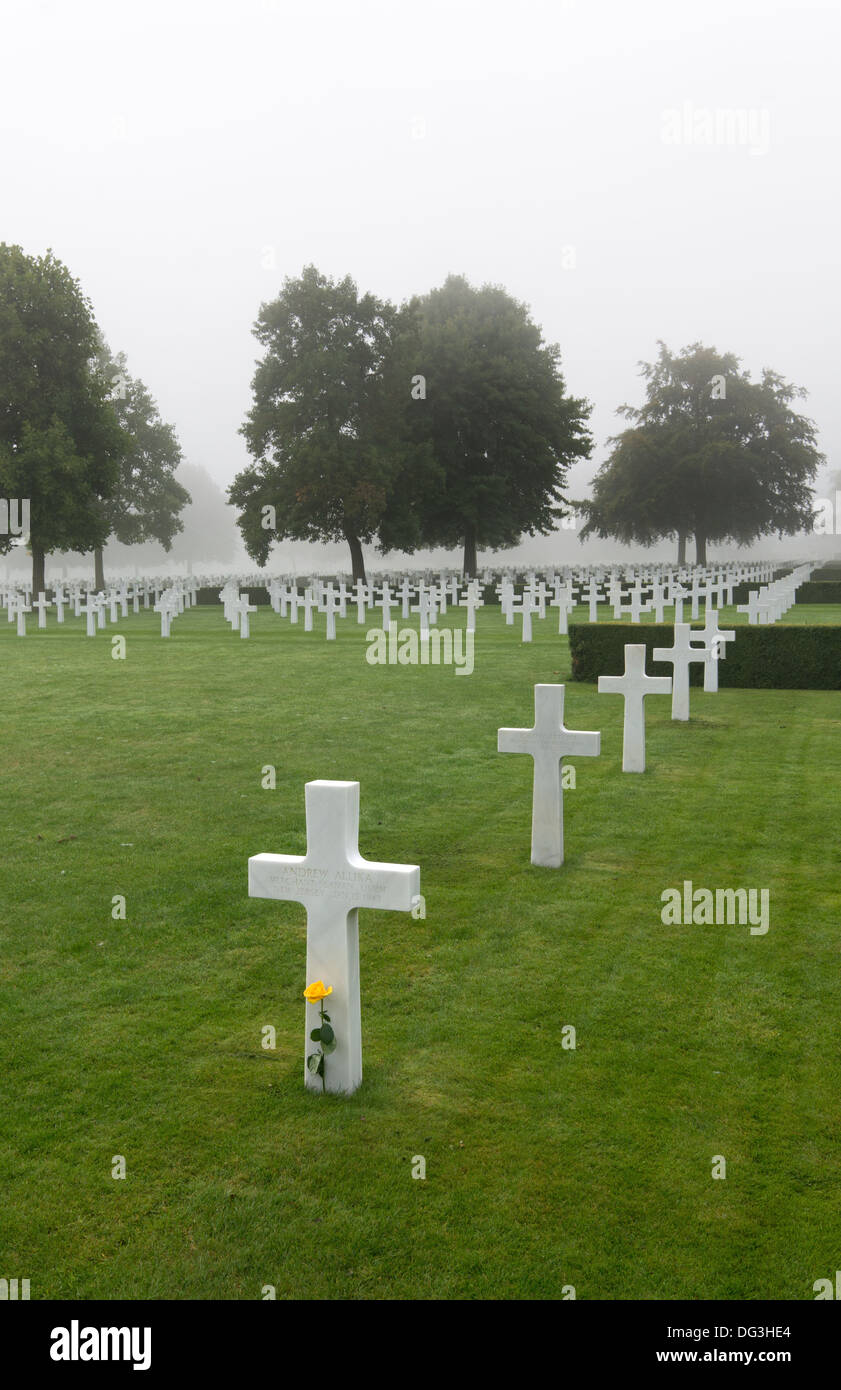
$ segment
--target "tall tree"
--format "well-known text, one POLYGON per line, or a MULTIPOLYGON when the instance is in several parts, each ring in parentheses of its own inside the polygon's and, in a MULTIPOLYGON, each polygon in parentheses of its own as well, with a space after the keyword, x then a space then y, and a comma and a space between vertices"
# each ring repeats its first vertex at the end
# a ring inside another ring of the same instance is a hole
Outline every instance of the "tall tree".
POLYGON ((591 408, 586 401, 566 395, 558 346, 544 343, 540 328, 532 322, 528 309, 497 286, 472 287, 463 276, 450 275, 442 286, 410 304, 419 326, 417 371, 425 380, 426 397, 414 414, 418 439, 426 441, 443 478, 439 486, 426 489, 418 505, 420 537, 425 545, 462 546, 464 574, 475 576, 478 547, 510 547, 524 535, 548 534, 566 513, 562 493, 569 465, 590 455, 592 442, 585 425, 591 408))
MULTIPOLYGON (((29 500, 33 588, 37 592, 45 588, 45 556, 52 551, 75 549, 86 553, 105 540, 108 530, 103 504, 116 485, 126 441, 108 397, 110 385, 96 363, 99 335, 90 303, 67 268, 48 251, 43 257, 29 257, 19 246, 0 244, 0 495, 29 500)), ((0 548, 7 551, 13 538, 0 536, 0 548)))
MULTIPOLYGON (((173 427, 162 420, 156 404, 142 381, 129 375, 124 352, 113 357, 103 340, 99 353, 101 370, 112 383, 111 403, 129 442, 122 461, 115 490, 104 504, 104 514, 110 526, 109 534, 126 546, 156 540, 168 553, 174 537, 184 526, 179 514, 190 501, 190 494, 172 475, 183 457, 173 427)), ((101 543, 95 549, 95 584, 98 589, 104 588, 103 547, 101 543)))
POLYGON ((354 579, 365 577, 362 545, 373 540, 389 510, 394 513, 393 497, 414 453, 403 424, 409 392, 400 388, 397 344, 401 334, 402 312, 368 293, 361 297, 351 277, 335 282, 308 265, 298 279, 287 278, 278 299, 262 305, 253 331, 265 351, 253 378, 254 403, 241 430, 255 462, 238 474, 228 492, 230 502, 239 509, 238 523, 249 555, 264 565, 273 541, 283 538, 332 542, 345 540, 350 548, 354 579))
POLYGON ((705 565, 707 542, 729 539, 744 545, 767 533, 792 534, 811 526, 813 514, 811 483, 823 458, 817 448, 815 424, 794 410, 792 402, 807 394, 767 368, 754 383, 735 357, 695 343, 675 355, 660 341, 657 362, 639 364, 646 381, 646 400, 640 408, 622 406, 619 413, 632 422, 631 427, 609 441, 611 453, 594 478, 592 500, 578 504, 588 518, 580 537, 595 534, 648 545, 661 537, 678 536, 680 563, 684 537, 694 534, 696 563, 705 565))

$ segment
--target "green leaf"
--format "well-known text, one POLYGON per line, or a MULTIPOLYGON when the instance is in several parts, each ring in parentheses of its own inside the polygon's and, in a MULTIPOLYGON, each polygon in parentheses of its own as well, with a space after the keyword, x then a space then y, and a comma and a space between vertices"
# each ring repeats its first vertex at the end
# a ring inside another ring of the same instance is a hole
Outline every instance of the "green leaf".
POLYGON ((329 1014, 325 1013, 324 1012, 323 1017, 323 1018, 325 1022, 330 1022, 330 1018, 329 1014))
POLYGON ((333 1041, 335 1036, 331 1026, 327 1023, 325 1023, 320 1030, 320 1041, 323 1043, 329 1043, 333 1041))
POLYGON ((317 1075, 321 1074, 321 1070, 323 1063, 323 1058, 321 1053, 312 1053, 307 1059, 307 1068, 313 1073, 317 1075))
POLYGON ((325 1055, 329 1054, 336 1050, 337 1046, 335 1039, 329 1042, 322 1042, 322 1050, 325 1055))
POLYGON ((317 1028, 312 1030, 310 1034, 310 1039, 315 1042, 321 1041, 321 1029, 317 1028))

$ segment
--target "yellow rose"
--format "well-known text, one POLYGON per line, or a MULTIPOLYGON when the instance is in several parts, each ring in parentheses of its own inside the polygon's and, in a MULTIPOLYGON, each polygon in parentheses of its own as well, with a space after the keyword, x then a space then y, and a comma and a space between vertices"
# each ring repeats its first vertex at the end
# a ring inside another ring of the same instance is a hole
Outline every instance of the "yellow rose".
POLYGON ((314 1004, 319 1002, 333 992, 333 986, 327 987, 319 980, 308 986, 304 993, 304 997, 310 1002, 314 1004))

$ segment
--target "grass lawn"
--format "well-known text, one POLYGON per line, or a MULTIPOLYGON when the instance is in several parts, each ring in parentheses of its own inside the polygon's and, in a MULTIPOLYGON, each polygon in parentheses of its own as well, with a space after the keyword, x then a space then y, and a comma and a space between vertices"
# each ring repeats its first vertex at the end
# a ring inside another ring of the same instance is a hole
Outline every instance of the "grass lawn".
MULTIPOLYGON (((0 1276, 31 1279, 31 1298, 257 1299, 269 1283, 281 1299, 556 1298, 571 1284, 578 1299, 812 1299, 815 1279, 834 1276, 841 1250, 841 935, 839 931, 841 704, 837 691, 692 691, 692 722, 672 724, 668 698, 648 699, 647 773, 621 774, 622 700, 570 683, 564 717, 569 728, 602 731, 602 757, 574 759, 578 785, 565 793, 566 863, 560 871, 530 867, 531 760, 496 752, 496 728, 532 724, 534 683, 568 680, 569 653, 554 611, 526 646, 493 608, 479 611, 475 670, 368 666, 354 609, 328 645, 321 617, 312 635, 261 608, 244 643, 214 607, 185 612, 162 642, 157 615, 145 612, 86 640, 82 618, 16 639, 14 624, 0 624, 3 689, 0 763, 6 813, 0 963, 2 1084, 0 1276), (360 911, 365 1081, 353 1098, 321 1097, 303 1089, 304 909, 246 897, 249 854, 305 851, 304 782, 317 777, 361 781, 360 852, 370 859, 419 864, 428 917, 360 911), (771 930, 753 937, 746 926, 663 926, 660 894, 688 878, 698 887, 769 888, 771 930), (126 660, 111 659, 111 633, 126 635, 126 660), (276 765, 277 789, 261 788, 263 765, 276 765), (560 1047, 562 1025, 576 1027, 576 1050, 560 1047), (277 1028, 276 1051, 261 1048, 262 1027, 277 1028), (110 916, 116 894, 126 896, 126 921, 110 916), (426 1158, 426 1180, 411 1178, 413 1156, 426 1158), (726 1157, 726 1180, 711 1178, 714 1156, 726 1157), (110 1176, 116 1154, 126 1157, 126 1180, 110 1176)), ((787 621, 839 622, 835 607, 792 608, 787 621)))

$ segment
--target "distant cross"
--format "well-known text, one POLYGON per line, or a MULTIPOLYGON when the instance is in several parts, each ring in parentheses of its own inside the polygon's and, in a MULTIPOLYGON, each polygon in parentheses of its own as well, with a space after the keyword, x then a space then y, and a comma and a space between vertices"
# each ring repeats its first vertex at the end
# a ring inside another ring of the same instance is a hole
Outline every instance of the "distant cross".
POLYGON ((683 622, 683 601, 686 595, 686 591, 680 583, 672 583, 670 598, 674 605, 674 623, 679 624, 683 622))
POLYGON ((39 629, 46 628, 46 609, 53 605, 47 600, 45 592, 40 591, 37 600, 33 601, 32 605, 38 612, 38 625, 39 629))
POLYGON ((318 600, 312 586, 308 586, 305 590, 303 597, 300 601, 304 609, 304 628, 305 632, 309 632, 313 630, 313 609, 318 607, 318 600))
POLYGON ((156 601, 154 607, 155 611, 159 612, 161 623, 161 632, 160 634, 162 638, 169 638, 171 634, 171 622, 173 615, 174 604, 173 599, 169 592, 163 592, 156 601))
POLYGON ((645 772, 645 722, 644 699, 649 694, 672 694, 672 679, 668 677, 656 677, 645 674, 646 648, 644 644, 626 644, 624 648, 625 668, 623 676, 599 676, 598 681, 598 692, 620 694, 624 699, 623 745, 623 772, 645 772))
POLYGON ((640 619, 642 613, 648 611, 649 604, 643 601, 641 589, 635 588, 630 591, 629 599, 630 601, 628 606, 620 605, 620 613, 630 612, 631 622, 635 624, 639 623, 640 619))
POLYGON ((748 601, 746 604, 737 606, 737 612, 748 614, 748 621, 750 625, 756 625, 759 621, 762 604, 762 600, 758 590, 750 590, 748 597, 748 601))
POLYGON ((16 606, 17 630, 17 636, 26 636, 26 614, 32 611, 31 606, 25 602, 24 598, 20 597, 16 606))
POLYGON ((596 623, 598 620, 597 607, 599 599, 603 596, 598 592, 598 585, 594 578, 590 578, 588 591, 583 595, 589 604, 589 623, 596 623))
POLYGON ((531 863, 547 867, 559 867, 564 859, 563 824, 562 761, 565 756, 599 756, 601 735, 597 732, 579 732, 566 729, 563 723, 564 685, 537 684, 534 689, 535 707, 535 723, 531 729, 502 728, 498 732, 498 752, 526 753, 532 756, 534 765, 531 848, 531 863))
POLYGON ((97 629, 97 615, 98 609, 94 595, 88 593, 86 603, 80 606, 80 617, 83 613, 86 618, 86 637, 95 637, 97 629))
MULTIPOLYGON (((359 853, 358 843, 360 783, 318 780, 305 785, 307 848, 305 856, 261 854, 248 858, 248 896, 301 903, 307 911, 307 985, 321 979, 333 991, 326 1005, 338 1047, 325 1058, 325 1082, 327 1091, 352 1093, 362 1081, 361 1013, 359 969, 358 908, 409 912, 419 899, 420 876, 419 867, 366 861, 359 853)), ((306 1003, 304 1079, 308 1088, 321 1091, 321 1079, 306 1068, 306 1056, 315 1050, 308 1035, 319 1023, 319 1007, 306 1003)))
POLYGON ((387 583, 383 583, 381 598, 373 605, 382 609, 382 627, 387 630, 390 623, 391 608, 396 606, 397 601, 391 597, 390 587, 387 583))
POLYGON ((466 631, 475 633, 476 607, 484 605, 484 601, 481 597, 479 586, 471 581, 467 586, 465 598, 461 600, 453 599, 454 606, 465 607, 467 611, 466 631))
POLYGON ((718 627, 718 611, 708 604, 705 609, 705 625, 699 636, 703 638, 706 648, 706 658, 704 670, 704 691, 714 694, 718 689, 718 660, 727 656, 724 644, 735 639, 736 635, 735 630, 723 630, 718 627))
POLYGON ((558 629, 558 635, 567 635, 568 631, 568 618, 572 606, 566 591, 560 588, 556 593, 556 595, 551 601, 550 606, 557 607, 559 616, 558 629))
POLYGON ((410 614, 410 606, 412 594, 412 587, 407 577, 404 577, 401 583, 399 594, 401 605, 401 614, 404 621, 408 621, 410 614))
POLYGON ((340 601, 338 595, 334 593, 330 585, 325 595, 326 629, 326 640, 331 641, 336 641, 336 616, 340 601))
POLYGON ((513 615, 518 615, 522 617, 522 643, 528 643, 532 642, 532 612, 536 610, 529 592, 524 590, 519 606, 513 603, 511 605, 511 611, 513 615))
POLYGON ((653 660, 671 664, 673 668, 672 703, 671 716, 673 720, 686 721, 690 718, 689 680, 690 662, 707 660, 705 649, 692 648, 691 643, 692 629, 688 623, 675 623, 674 628, 673 647, 669 649, 655 648, 652 652, 653 660))
POLYGON ((240 635, 242 639, 246 639, 250 638, 249 616, 252 613, 257 611, 257 606, 250 603, 249 593, 243 591, 239 595, 236 601, 235 607, 239 617, 239 625, 240 635))

